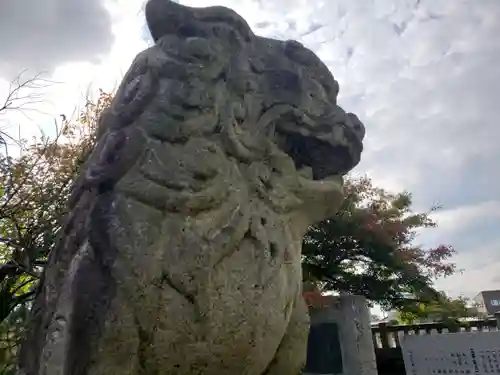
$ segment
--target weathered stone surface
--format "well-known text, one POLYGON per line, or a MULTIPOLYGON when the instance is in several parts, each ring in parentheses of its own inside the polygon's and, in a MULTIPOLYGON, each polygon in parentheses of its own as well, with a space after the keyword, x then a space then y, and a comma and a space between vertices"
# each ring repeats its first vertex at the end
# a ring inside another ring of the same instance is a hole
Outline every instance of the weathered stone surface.
POLYGON ((75 186, 70 201, 71 212, 58 247, 51 255, 33 310, 33 323, 21 354, 19 373, 29 375, 196 375, 283 375, 299 373, 305 361, 308 324, 307 309, 301 297, 301 238, 309 225, 334 213, 342 199, 342 177, 359 162, 364 128, 357 118, 335 105, 339 86, 317 56, 297 42, 272 40, 255 36, 242 18, 229 9, 218 7, 193 9, 165 0, 150 0, 145 13, 156 44, 138 55, 124 78, 112 105, 101 118, 98 143, 75 186))

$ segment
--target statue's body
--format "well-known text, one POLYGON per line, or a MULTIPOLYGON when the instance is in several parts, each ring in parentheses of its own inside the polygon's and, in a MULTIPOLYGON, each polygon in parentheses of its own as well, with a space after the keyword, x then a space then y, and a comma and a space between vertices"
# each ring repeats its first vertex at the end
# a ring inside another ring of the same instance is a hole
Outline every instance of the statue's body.
POLYGON ((34 321, 21 354, 20 375, 297 375, 305 360, 309 316, 301 296, 301 239, 308 226, 335 213, 342 200, 342 177, 359 162, 364 128, 354 115, 347 114, 335 104, 339 86, 317 57, 297 42, 257 38, 238 15, 223 7, 192 9, 164 0, 150 0, 145 13, 156 45, 137 55, 110 108, 102 115, 97 146, 74 187, 70 203, 70 215, 60 245, 52 254, 33 310, 34 321))

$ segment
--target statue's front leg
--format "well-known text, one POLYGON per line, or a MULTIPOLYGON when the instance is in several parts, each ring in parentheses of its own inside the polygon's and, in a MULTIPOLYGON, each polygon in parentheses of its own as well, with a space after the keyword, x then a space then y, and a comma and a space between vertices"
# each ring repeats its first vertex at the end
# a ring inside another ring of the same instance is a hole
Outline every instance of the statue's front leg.
POLYGON ((298 295, 290 321, 286 332, 273 360, 264 375, 297 375, 301 374, 306 362, 308 332, 309 334, 310 321, 307 307, 301 295, 298 295))

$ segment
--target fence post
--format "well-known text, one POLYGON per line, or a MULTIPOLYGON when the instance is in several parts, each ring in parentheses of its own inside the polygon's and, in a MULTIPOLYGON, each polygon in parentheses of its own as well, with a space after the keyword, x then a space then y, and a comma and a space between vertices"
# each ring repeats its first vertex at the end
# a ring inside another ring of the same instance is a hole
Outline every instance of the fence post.
POLYGON ((389 342, 389 340, 387 328, 387 323, 379 323, 379 330, 381 345, 382 348, 385 349, 390 347, 389 342))
POLYGON ((496 326, 497 330, 500 330, 500 312, 496 312, 494 315, 496 319, 496 326))

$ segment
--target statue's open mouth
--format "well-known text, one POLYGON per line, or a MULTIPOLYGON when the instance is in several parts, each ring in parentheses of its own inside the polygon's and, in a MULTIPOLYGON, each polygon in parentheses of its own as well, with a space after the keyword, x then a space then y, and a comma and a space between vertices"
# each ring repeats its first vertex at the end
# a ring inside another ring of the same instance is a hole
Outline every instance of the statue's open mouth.
POLYGON ((343 176, 359 163, 362 150, 362 142, 356 134, 346 126, 342 125, 337 125, 329 126, 331 131, 326 133, 320 134, 313 129, 305 127, 299 127, 295 130, 289 126, 280 126, 279 120, 275 125, 275 141, 279 148, 287 154, 293 159, 296 168, 303 176, 313 180, 323 180, 333 176, 343 176))
POLYGON ((321 180, 334 175, 345 175, 351 168, 351 166, 354 162, 348 147, 344 146, 335 146, 326 141, 320 140, 312 136, 307 136, 297 133, 285 133, 277 132, 276 136, 279 147, 293 159, 297 170, 310 170, 311 174, 310 178, 314 180, 321 180))

